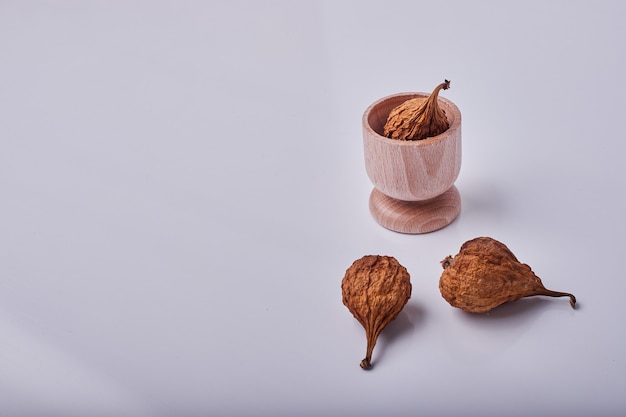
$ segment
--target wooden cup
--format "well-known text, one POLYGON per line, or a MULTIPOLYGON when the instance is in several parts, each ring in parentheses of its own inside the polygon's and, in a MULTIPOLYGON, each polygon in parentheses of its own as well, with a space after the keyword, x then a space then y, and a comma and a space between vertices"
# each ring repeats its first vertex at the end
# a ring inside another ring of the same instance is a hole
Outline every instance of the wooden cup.
POLYGON ((370 211, 377 222, 388 229, 398 232, 415 234, 432 232, 448 225, 459 215, 461 204, 460 194, 454 184, 459 174, 461 165, 461 113, 455 104, 443 97, 438 98, 440 107, 445 111, 450 127, 440 135, 422 140, 408 141, 392 139, 383 136, 384 125, 391 110, 405 101, 417 97, 429 97, 428 93, 402 93, 380 99, 367 108, 362 119, 366 171, 374 186, 369 201, 370 211))

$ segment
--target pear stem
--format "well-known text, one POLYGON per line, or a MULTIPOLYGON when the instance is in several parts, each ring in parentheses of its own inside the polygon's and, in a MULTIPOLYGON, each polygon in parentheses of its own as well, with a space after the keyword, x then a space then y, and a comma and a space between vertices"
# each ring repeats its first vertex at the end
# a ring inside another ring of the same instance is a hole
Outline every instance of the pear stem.
POLYGON ((437 86, 432 93, 435 97, 436 98, 440 90, 446 90, 450 88, 450 81, 446 79, 445 81, 437 86))
POLYGON ((537 295, 541 295, 553 297, 564 297, 566 296, 570 298, 570 304, 572 308, 577 308, 575 307, 576 303, 576 297, 572 294, 564 292, 551 291, 551 290, 544 289, 537 295))
POLYGON ((444 82, 438 85, 433 91, 428 98, 424 106, 437 108, 439 107, 437 101, 439 92, 443 89, 444 90, 446 90, 450 88, 450 81, 448 80, 444 80, 444 82))
POLYGON ((367 369, 371 368, 371 359, 373 352, 374 347, 376 343, 378 335, 374 333, 367 332, 367 342, 366 357, 360 362, 360 368, 367 369))

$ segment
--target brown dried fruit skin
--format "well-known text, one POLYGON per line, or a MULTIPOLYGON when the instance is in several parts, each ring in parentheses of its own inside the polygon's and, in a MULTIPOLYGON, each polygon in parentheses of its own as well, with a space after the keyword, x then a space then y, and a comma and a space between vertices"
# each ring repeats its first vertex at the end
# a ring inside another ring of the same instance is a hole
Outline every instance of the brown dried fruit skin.
POLYGON ((371 356, 378 337, 382 331, 390 322, 396 318, 410 298, 412 288, 408 271, 394 257, 374 255, 368 255, 357 260, 348 268, 342 281, 342 296, 344 304, 365 329, 367 341, 366 357, 362 361, 360 365, 363 369, 371 368, 371 356))
POLYGON ((438 103, 438 95, 440 90, 446 90, 450 88, 450 81, 446 80, 437 86, 427 99, 421 98, 417 98, 409 99, 393 109, 390 113, 384 126, 383 133, 387 138, 402 140, 420 140, 438 135, 449 129, 449 123, 445 111, 441 109, 438 103))
POLYGON ((472 313, 481 313, 489 311, 502 304, 514 301, 524 297, 539 295, 558 297, 569 296, 571 307, 575 308, 576 298, 572 294, 547 290, 542 283, 527 264, 520 263, 512 252, 503 243, 488 237, 480 237, 464 243, 455 257, 448 256, 441 263, 444 269, 439 282, 439 288, 442 296, 451 305, 472 313))

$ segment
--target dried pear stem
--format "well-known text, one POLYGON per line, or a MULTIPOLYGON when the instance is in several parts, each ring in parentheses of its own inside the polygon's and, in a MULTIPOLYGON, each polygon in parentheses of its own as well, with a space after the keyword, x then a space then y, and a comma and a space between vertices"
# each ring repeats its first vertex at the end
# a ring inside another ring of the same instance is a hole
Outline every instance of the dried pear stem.
MULTIPOLYGON (((426 107, 425 114, 432 116, 430 120, 431 124, 439 122, 435 120, 439 113, 440 108, 437 99, 438 99, 438 95, 441 90, 446 90, 450 88, 450 80, 444 80, 444 82, 440 84, 436 87, 428 98, 425 105, 426 107)), ((447 122, 447 118, 445 121, 447 122)))
POLYGON ((371 368, 371 359, 375 345, 377 340, 377 336, 373 335, 367 335, 367 345, 366 354, 365 358, 361 361, 360 366, 360 367, 364 369, 368 369, 371 368))
POLYGON ((553 291, 551 290, 546 289, 544 290, 539 292, 535 295, 540 295, 554 297, 569 297, 570 299, 570 303, 571 307, 575 309, 576 307, 576 297, 572 294, 564 292, 553 291))
POLYGON ((383 133, 387 138, 402 140, 420 140, 439 135, 449 128, 449 123, 445 111, 441 109, 438 103, 438 95, 441 90, 446 90, 450 88, 450 80, 444 80, 444 82, 438 85, 429 96, 427 99, 420 97, 409 99, 393 109, 389 115, 383 129, 383 133))
POLYGON ((366 354, 365 358, 361 361, 360 365, 362 369, 367 369, 371 368, 371 360, 374 348, 380 335, 385 327, 392 318, 386 314, 381 315, 376 317, 366 329, 366 337, 367 341, 366 354))

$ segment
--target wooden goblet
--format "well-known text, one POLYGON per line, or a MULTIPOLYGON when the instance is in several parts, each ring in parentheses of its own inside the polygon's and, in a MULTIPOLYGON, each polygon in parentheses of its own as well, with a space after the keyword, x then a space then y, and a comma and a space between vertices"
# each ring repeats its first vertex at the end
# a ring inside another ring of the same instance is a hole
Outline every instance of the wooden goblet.
POLYGON ((396 232, 417 234, 430 232, 443 228, 452 222, 459 215, 461 204, 460 194, 454 184, 459 174, 461 165, 461 113, 455 104, 443 97, 438 98, 439 105, 445 111, 450 126, 446 131, 439 135, 421 140, 407 141, 392 139, 383 136, 384 125, 391 110, 405 101, 417 97, 429 97, 428 93, 402 93, 380 99, 367 108, 362 119, 366 171, 374 186, 369 199, 369 205, 372 215, 379 224, 396 232))

